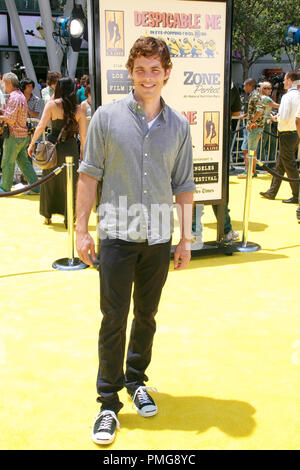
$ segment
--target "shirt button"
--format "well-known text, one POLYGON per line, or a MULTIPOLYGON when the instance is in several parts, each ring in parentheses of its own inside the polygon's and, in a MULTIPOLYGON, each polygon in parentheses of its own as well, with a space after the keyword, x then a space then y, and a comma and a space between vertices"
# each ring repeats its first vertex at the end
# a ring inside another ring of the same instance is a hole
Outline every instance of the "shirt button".
POLYGON ((147 190, 144 190, 144 194, 148 193, 147 192, 147 190))
POLYGON ((147 176, 147 172, 144 172, 144 175, 147 176))
POLYGON ((144 154, 147 158, 148 154, 147 153, 144 154))

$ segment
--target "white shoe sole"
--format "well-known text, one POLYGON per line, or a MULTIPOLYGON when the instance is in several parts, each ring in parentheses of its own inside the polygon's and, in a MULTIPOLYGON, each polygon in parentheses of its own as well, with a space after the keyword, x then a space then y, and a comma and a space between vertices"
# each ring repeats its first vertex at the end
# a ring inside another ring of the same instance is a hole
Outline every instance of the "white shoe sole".
POLYGON ((92 433, 91 436, 94 443, 102 445, 107 445, 112 443, 115 439, 115 433, 113 436, 109 435, 107 435, 107 437, 98 438, 97 436, 92 433))
POLYGON ((155 416, 158 412, 157 406, 155 409, 147 411, 144 411, 142 408, 141 410, 136 407, 136 405, 134 405, 135 408, 138 414, 143 417, 148 417, 155 416))

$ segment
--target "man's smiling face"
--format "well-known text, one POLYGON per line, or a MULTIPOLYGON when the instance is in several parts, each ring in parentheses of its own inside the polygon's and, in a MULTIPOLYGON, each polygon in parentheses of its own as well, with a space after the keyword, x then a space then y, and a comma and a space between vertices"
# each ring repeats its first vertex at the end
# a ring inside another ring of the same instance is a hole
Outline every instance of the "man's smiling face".
POLYGON ((165 71, 158 56, 140 56, 135 59, 132 71, 129 73, 134 85, 135 98, 144 101, 148 101, 160 97, 162 88, 163 88, 165 82, 169 77, 171 69, 165 71))

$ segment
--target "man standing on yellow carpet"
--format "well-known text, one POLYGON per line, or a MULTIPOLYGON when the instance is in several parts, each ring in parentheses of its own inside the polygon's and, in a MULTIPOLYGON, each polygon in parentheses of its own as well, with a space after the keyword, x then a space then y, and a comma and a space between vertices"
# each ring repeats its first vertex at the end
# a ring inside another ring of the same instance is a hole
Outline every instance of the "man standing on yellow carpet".
MULTIPOLYGON (((284 81, 284 86, 286 93, 281 100, 279 110, 276 119, 278 123, 279 141, 279 156, 275 170, 278 174, 282 176, 286 173, 289 178, 296 179, 300 176, 297 165, 296 156, 299 140, 296 127, 296 115, 300 102, 300 93, 297 87, 297 82, 300 77, 300 73, 296 71, 290 71, 285 74, 284 81)), ((270 188, 265 192, 259 192, 263 197, 271 200, 275 198, 280 187, 282 181, 278 176, 273 176, 270 188)), ((299 183, 295 181, 290 181, 292 197, 281 202, 287 203, 298 203, 299 189, 299 183)))
POLYGON ((88 232, 88 221, 95 198, 98 182, 102 183, 100 210, 99 235, 101 240, 100 263, 100 306, 103 315, 99 337, 99 367, 97 381, 98 402, 102 404, 100 412, 93 426, 92 437, 95 443, 106 444, 113 442, 116 429, 119 425, 117 415, 122 406, 117 393, 125 386, 136 410, 143 417, 156 415, 158 409, 145 384, 148 379, 144 372, 151 362, 152 345, 156 327, 155 318, 163 286, 168 274, 173 226, 172 208, 174 194, 177 205, 181 227, 181 238, 174 254, 174 269, 184 269, 190 261, 190 241, 194 184, 193 179, 192 148, 188 121, 182 115, 166 105, 161 96, 161 92, 169 77, 172 67, 168 47, 164 41, 151 37, 141 37, 135 43, 130 52, 127 65, 134 87, 133 91, 125 98, 101 107, 95 113, 89 125, 83 161, 79 169, 80 174, 77 193, 77 249, 79 257, 87 264, 92 264, 88 256, 95 257, 94 242, 88 232), (128 349, 125 375, 123 371, 127 321, 133 284, 134 315, 128 349))

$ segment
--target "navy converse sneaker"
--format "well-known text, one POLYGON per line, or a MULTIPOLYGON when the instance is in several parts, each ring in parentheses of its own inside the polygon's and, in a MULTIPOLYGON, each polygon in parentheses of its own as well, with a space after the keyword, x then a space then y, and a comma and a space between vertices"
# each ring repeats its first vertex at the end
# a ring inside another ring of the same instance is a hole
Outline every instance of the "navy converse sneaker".
POLYGON ((113 442, 115 438, 115 433, 116 429, 119 429, 120 425, 115 413, 111 410, 104 410, 98 414, 95 420, 92 431, 92 438, 95 443, 105 445, 109 444, 113 442))
POLYGON ((155 392, 158 390, 143 386, 139 386, 134 392, 128 391, 128 393, 138 414, 144 417, 148 417, 156 415, 158 412, 157 406, 152 398, 148 393, 147 390, 150 390, 155 392))

